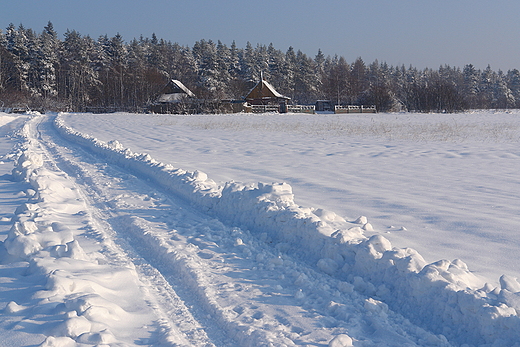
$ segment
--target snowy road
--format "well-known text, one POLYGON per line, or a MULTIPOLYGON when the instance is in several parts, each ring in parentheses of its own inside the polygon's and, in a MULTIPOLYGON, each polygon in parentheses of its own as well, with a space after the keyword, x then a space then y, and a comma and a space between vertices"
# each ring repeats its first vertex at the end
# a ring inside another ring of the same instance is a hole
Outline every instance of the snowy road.
POLYGON ((455 345, 510 346, 517 337, 518 318, 515 309, 520 285, 508 276, 502 280, 502 289, 468 289, 474 279, 462 262, 426 264, 415 251, 393 249, 383 237, 363 237, 363 228, 370 230, 364 219, 350 223, 328 211, 313 211, 293 205, 290 187, 282 185, 246 187, 231 183, 221 188, 199 172, 188 172, 156 162, 150 156, 132 153, 115 141, 105 145, 54 122, 55 115, 27 117, 25 127, 18 118, 6 132, 20 128, 19 137, 1 140, 4 159, 17 159, 12 179, 5 173, 1 185, 19 191, 11 205, 20 204, 12 216, 2 207, 1 298, 3 317, 0 322, 1 336, 7 346, 29 345, 58 346, 76 346, 103 344, 114 346, 150 345, 155 346, 443 346, 455 345), (14 155, 9 155, 8 141, 19 143, 14 155))
MULTIPOLYGON (((317 303, 297 297, 301 287, 290 284, 293 278, 307 273, 314 277, 312 270, 282 257, 239 229, 226 227, 218 221, 201 213, 173 195, 162 193, 160 188, 106 163, 60 139, 50 125, 48 119, 37 127, 43 143, 53 154, 50 159, 70 177, 77 177, 76 182, 88 205, 88 215, 93 216, 90 224, 110 235, 117 248, 117 256, 132 262, 138 271, 139 277, 159 303, 157 312, 172 328, 168 340, 199 346, 209 345, 224 346, 260 346, 271 342, 275 345, 284 345, 318 343, 325 344, 335 335, 347 331, 347 324, 327 314, 327 296, 313 298, 317 303), (302 307, 304 303, 310 306, 306 310, 302 307)), ((356 310, 363 310, 363 299, 359 298, 356 310)), ((369 324, 361 321, 360 326, 369 324)))
POLYGON ((296 260, 239 229, 226 227, 217 220, 203 214, 171 194, 165 194, 142 178, 138 178, 113 166, 60 139, 52 128, 48 118, 38 126, 42 146, 47 149, 51 161, 69 177, 77 177, 76 184, 86 200, 88 213, 92 218, 88 225, 97 225, 93 230, 111 235, 110 240, 117 245, 117 257, 133 262, 142 281, 158 303, 157 315, 170 325, 169 341, 185 342, 194 346, 214 345, 219 346, 306 345, 326 346, 336 335, 349 333, 352 338, 367 345, 403 345, 404 343, 442 345, 442 340, 408 323, 398 314, 382 312, 374 314, 374 309, 385 311, 368 299, 352 291, 352 286, 318 273, 311 267, 296 260), (339 307, 341 313, 333 314, 339 307))

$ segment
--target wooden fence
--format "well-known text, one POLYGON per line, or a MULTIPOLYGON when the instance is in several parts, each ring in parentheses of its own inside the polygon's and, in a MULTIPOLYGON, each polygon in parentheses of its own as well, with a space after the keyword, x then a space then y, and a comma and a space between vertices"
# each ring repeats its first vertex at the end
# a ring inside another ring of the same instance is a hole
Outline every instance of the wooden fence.
POLYGON ((287 112, 294 113, 299 113, 314 114, 315 112, 315 106, 313 105, 288 105, 287 108, 287 112))
POLYGON ((280 109, 279 105, 251 105, 251 112, 254 113, 261 113, 274 112, 278 112, 281 110, 280 109))
POLYGON ((334 113, 338 114, 349 113, 376 113, 377 111, 375 106, 359 106, 353 105, 341 106, 337 105, 335 106, 334 107, 334 113))

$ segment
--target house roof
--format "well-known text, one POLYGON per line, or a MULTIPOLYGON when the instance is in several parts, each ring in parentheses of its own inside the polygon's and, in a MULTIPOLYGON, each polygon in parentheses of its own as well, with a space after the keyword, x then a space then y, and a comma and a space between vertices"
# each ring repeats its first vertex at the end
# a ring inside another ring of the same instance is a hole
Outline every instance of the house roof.
POLYGON ((275 90, 273 86, 266 81, 262 79, 251 90, 245 98, 246 100, 251 99, 267 99, 272 98, 287 99, 291 98, 284 96, 275 90))
POLYGON ((188 89, 183 83, 177 80, 172 79, 166 84, 156 102, 174 102, 179 101, 186 96, 191 97, 195 97, 195 94, 188 89))

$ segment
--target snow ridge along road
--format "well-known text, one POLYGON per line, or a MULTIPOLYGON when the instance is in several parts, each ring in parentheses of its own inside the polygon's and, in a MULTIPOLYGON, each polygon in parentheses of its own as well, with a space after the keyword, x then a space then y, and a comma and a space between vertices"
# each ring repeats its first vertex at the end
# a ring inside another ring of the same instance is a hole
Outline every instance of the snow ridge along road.
POLYGON ((21 297, 8 303, 3 310, 17 326, 26 326, 29 321, 36 327, 24 331, 46 336, 42 345, 57 346, 105 344, 113 345, 276 346, 308 345, 321 346, 443 346, 467 344, 477 345, 512 346, 520 340, 519 299, 520 285, 512 278, 503 275, 500 288, 472 288, 475 279, 462 261, 427 263, 413 249, 396 249, 382 236, 366 238, 363 232, 372 228, 364 216, 351 223, 331 212, 300 207, 294 203, 291 188, 288 184, 242 184, 231 181, 220 187, 202 172, 189 172, 156 161, 147 154, 134 153, 116 141, 106 143, 68 128, 57 116, 33 116, 24 127, 13 176, 32 185, 26 192, 28 201, 17 209, 12 228, 4 242, 7 253, 2 263, 26 267, 26 277, 38 284, 29 298, 21 297))

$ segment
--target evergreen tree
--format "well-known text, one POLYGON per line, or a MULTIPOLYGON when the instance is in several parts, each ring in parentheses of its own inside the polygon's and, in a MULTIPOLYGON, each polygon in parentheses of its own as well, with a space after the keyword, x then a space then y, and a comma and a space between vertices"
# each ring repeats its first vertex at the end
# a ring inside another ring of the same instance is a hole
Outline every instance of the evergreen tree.
MULTIPOLYGON (((19 93, 21 81, 19 80, 20 76, 19 71, 16 63, 17 59, 8 49, 8 40, 7 35, 0 31, 0 99, 1 103, 0 107, 6 106, 11 103, 14 103, 18 93, 19 93)), ((14 25, 11 24, 12 28, 14 29, 14 25)))
POLYGON ((293 47, 291 45, 286 52, 283 66, 281 72, 281 79, 279 87, 279 91, 283 94, 290 97, 293 101, 295 98, 295 78, 297 66, 297 61, 296 54, 293 47))
POLYGON ((243 57, 243 51, 237 48, 235 41, 233 41, 230 47, 230 56, 228 70, 230 78, 229 84, 228 88, 230 97, 238 99, 246 95, 249 90, 250 85, 246 79, 244 79, 241 73, 241 57, 243 57))
POLYGON ((323 91, 327 99, 331 100, 337 105, 343 105, 348 104, 349 80, 350 70, 350 66, 343 57, 336 56, 333 58, 327 58, 325 64, 325 74, 327 77, 323 81, 323 91))
POLYGON ((244 49, 237 47, 234 41, 229 48, 223 43, 203 40, 195 42, 192 48, 160 39, 154 34, 149 38, 134 39, 127 44, 119 34, 112 37, 102 36, 96 41, 73 30, 68 30, 60 41, 50 21, 40 34, 21 25, 16 28, 12 23, 0 35, 0 99, 12 105, 30 103, 39 107, 80 111, 92 107, 137 108, 152 101, 170 78, 180 79, 202 99, 238 98, 245 95, 262 74, 278 91, 292 98, 294 103, 312 103, 317 99, 328 99, 337 104, 375 104, 379 110, 406 110, 451 112, 469 108, 503 108, 520 107, 520 72, 516 70, 494 72, 489 65, 483 72, 470 64, 461 69, 444 65, 435 70, 387 66, 376 61, 368 65, 359 57, 350 66, 343 57, 325 57, 320 49, 314 59, 290 46, 285 53, 271 45, 257 44, 255 49, 249 41, 244 49))
POLYGON ((368 84, 366 67, 364 61, 359 56, 353 64, 351 69, 349 81, 349 103, 354 104, 358 104, 358 99, 368 88, 368 84))
POLYGON ((377 60, 368 66, 367 76, 369 84, 368 89, 364 91, 358 99, 358 102, 363 105, 375 105, 378 111, 388 111, 393 109, 394 103, 393 97, 390 91, 388 78, 389 74, 388 68, 386 65, 380 66, 377 60))
POLYGON ((16 71, 18 84, 17 86, 18 90, 23 92, 28 90, 29 66, 29 51, 28 42, 25 29, 21 24, 17 30, 12 23, 8 27, 6 33, 6 49, 12 54, 14 67, 15 71, 16 71))
POLYGON ((489 64, 486 69, 482 72, 481 77, 479 83, 479 101, 477 107, 481 108, 485 108, 492 107, 496 102, 494 92, 494 87, 496 80, 496 76, 495 72, 491 68, 489 64))
POLYGON ((218 69, 217 49, 215 43, 212 41, 200 40, 195 43, 192 49, 193 55, 196 60, 198 68, 198 78, 199 94, 206 92, 208 93, 208 97, 214 97, 216 92, 220 89, 220 85, 218 69))
POLYGON ((267 77, 270 83, 278 87, 282 91, 282 87, 286 82, 284 75, 284 70, 286 66, 286 56, 282 51, 275 48, 271 42, 267 48, 267 64, 268 72, 267 77))
POLYGON ((325 77, 325 63, 326 59, 324 55, 321 50, 320 48, 314 59, 315 74, 316 82, 316 94, 318 99, 322 99, 326 97, 325 96, 323 89, 323 85, 324 85, 323 81, 325 77))
POLYGON ((246 48, 242 52, 240 59, 240 74, 243 79, 247 81, 257 81, 260 77, 255 70, 255 59, 254 50, 251 43, 248 41, 246 44, 246 48))
POLYGON ((480 75, 480 71, 476 69, 472 64, 467 64, 463 69, 463 87, 462 89, 466 99, 469 107, 474 108, 478 107, 479 103, 478 98, 479 100, 479 94, 480 92, 479 87, 480 75))
POLYGON ((114 84, 113 90, 118 92, 114 94, 114 104, 122 107, 125 103, 125 85, 124 81, 127 68, 127 51, 126 46, 121 35, 118 33, 109 40, 107 55, 109 59, 112 74, 115 78, 111 79, 114 84))
POLYGON ((148 102, 146 96, 149 90, 149 87, 146 80, 146 56, 144 48, 138 40, 134 38, 127 47, 127 71, 126 90, 129 97, 127 103, 128 106, 137 111, 148 102))
POLYGON ((515 101, 515 103, 513 107, 520 108, 520 71, 517 69, 512 69, 514 70, 509 70, 506 77, 507 83, 508 86, 512 93, 512 95, 515 101))
POLYGON ((506 77, 500 69, 496 76, 494 88, 494 98, 495 102, 493 106, 494 108, 505 109, 514 108, 516 101, 512 91, 508 86, 507 82, 506 77))
POLYGON ((294 101, 299 104, 308 104, 313 103, 316 99, 318 94, 317 89, 319 79, 316 72, 313 59, 309 58, 298 49, 296 56, 296 62, 294 80, 294 101))
POLYGON ((229 87, 232 79, 230 71, 232 70, 231 67, 232 61, 231 54, 231 50, 224 44, 219 40, 217 43, 216 62, 217 68, 217 79, 218 83, 217 87, 217 97, 221 99, 226 98, 231 98, 233 95, 229 87))
POLYGON ((38 88, 44 100, 48 100, 51 98, 56 97, 58 93, 57 86, 57 71, 59 68, 59 55, 60 43, 56 32, 53 27, 53 24, 49 21, 46 27, 45 26, 40 38, 39 48, 37 54, 37 64, 36 69, 38 73, 38 88))
POLYGON ((93 63, 92 56, 95 55, 96 44, 89 36, 83 37, 75 30, 67 30, 63 44, 63 52, 60 63, 61 71, 60 75, 64 77, 60 83, 60 94, 65 98, 67 105, 67 110, 76 111, 85 111, 91 100, 94 91, 99 85, 98 74, 93 68, 93 63))

